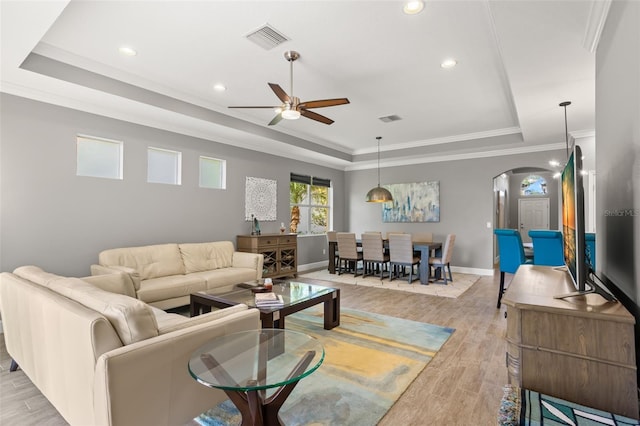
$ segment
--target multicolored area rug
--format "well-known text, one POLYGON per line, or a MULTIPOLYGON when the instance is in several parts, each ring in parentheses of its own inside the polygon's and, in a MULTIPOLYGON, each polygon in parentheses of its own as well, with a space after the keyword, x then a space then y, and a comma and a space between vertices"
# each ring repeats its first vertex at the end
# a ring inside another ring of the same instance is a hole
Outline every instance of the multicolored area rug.
POLYGON ((359 276, 355 277, 351 273, 337 274, 330 274, 327 269, 323 270, 310 272, 298 275, 301 277, 319 279, 328 281, 394 290, 442 297, 455 298, 460 296, 479 280, 480 275, 457 273, 453 273, 453 281, 449 281, 446 285, 441 281, 424 285, 417 280, 410 284, 404 279, 395 279, 390 282, 386 277, 381 281, 379 277, 369 276, 365 277, 359 276))
POLYGON ((640 425, 637 420, 594 409, 526 389, 521 389, 515 386, 505 386, 498 419, 499 426, 538 426, 542 425, 557 426, 596 426, 600 425, 621 426, 640 425))
MULTIPOLYGON (((371 426, 378 422, 435 355, 452 334, 454 329, 354 310, 342 309, 340 326, 330 330, 323 330, 323 314, 321 309, 308 309, 287 318, 287 328, 303 332, 318 338, 325 347, 325 360, 318 370, 301 381, 289 397, 280 412, 283 422, 288 425, 352 425, 371 426)), ((240 415, 229 400, 194 419, 203 426, 223 426, 241 424, 240 415)))

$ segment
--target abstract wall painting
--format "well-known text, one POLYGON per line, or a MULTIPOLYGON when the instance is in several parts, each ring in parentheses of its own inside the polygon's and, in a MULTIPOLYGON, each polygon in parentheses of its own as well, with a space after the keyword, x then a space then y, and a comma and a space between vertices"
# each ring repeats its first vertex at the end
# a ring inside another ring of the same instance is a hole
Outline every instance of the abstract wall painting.
POLYGON ((393 197, 392 202, 382 204, 382 218, 383 222, 440 222, 439 193, 439 181, 429 181, 431 182, 408 183, 404 183, 384 185, 391 193, 393 197))
POLYGON ((245 219, 250 221, 252 215, 260 221, 275 221, 277 213, 277 181, 273 180, 253 177, 246 177, 245 200, 245 219))

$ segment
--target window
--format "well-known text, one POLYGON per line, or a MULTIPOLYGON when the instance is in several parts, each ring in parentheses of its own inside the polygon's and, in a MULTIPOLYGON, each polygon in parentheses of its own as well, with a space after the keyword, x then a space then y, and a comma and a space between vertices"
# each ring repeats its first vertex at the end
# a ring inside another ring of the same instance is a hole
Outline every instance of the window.
POLYGON ((114 179, 123 179, 123 142, 88 136, 77 135, 77 176, 85 176, 114 179))
POLYGON ((164 149, 149 147, 148 150, 148 166, 147 181, 150 183, 159 183, 177 185, 181 185, 181 152, 164 149))
POLYGON ((546 180, 542 177, 538 175, 529 175, 522 180, 521 185, 521 196, 546 195, 547 193, 547 184, 546 180))
POLYGON ((226 189, 226 161, 218 159, 202 156, 200 156, 199 163, 199 186, 203 188, 226 189))
POLYGON ((290 192, 291 220, 290 231, 300 234, 322 234, 329 230, 331 201, 330 180, 315 177, 292 174, 290 180, 290 192))

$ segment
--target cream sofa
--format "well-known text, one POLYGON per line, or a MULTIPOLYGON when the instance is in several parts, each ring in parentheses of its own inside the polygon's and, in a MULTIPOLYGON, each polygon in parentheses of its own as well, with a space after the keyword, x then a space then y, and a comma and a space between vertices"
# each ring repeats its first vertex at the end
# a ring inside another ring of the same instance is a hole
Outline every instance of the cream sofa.
POLYGON ((229 286, 261 278, 263 269, 263 255, 236 251, 231 241, 215 242, 180 244, 167 244, 111 249, 99 253, 98 264, 90 266, 92 275, 119 272, 127 272, 131 278, 130 286, 128 282, 120 289, 115 291, 141 300, 162 310, 189 304, 189 295, 198 291, 229 286))
POLYGON ((13 273, 0 273, 0 306, 7 352, 70 425, 181 425, 225 399, 224 392, 200 385, 190 375, 187 367, 192 351, 219 335, 259 328, 259 311, 240 305, 191 318, 167 313, 128 296, 108 292, 101 288, 118 288, 128 276, 122 273, 83 278, 67 278, 48 273, 35 266, 18 267, 13 273))

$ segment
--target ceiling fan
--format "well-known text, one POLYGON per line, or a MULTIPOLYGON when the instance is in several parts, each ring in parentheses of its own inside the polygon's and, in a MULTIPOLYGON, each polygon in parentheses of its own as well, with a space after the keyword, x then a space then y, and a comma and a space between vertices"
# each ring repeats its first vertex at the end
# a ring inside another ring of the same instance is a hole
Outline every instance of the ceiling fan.
POLYGON ((288 51, 284 53, 285 59, 290 62, 290 97, 278 84, 272 83, 268 83, 269 86, 280 100, 283 104, 275 106, 231 106, 228 108, 268 108, 278 111, 277 115, 267 125, 275 125, 283 119, 298 119, 301 115, 305 117, 328 125, 332 124, 334 120, 314 112, 309 109, 327 107, 348 104, 349 100, 346 98, 341 98, 318 100, 301 102, 298 97, 293 96, 293 62, 299 58, 300 54, 295 51, 288 51))

